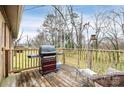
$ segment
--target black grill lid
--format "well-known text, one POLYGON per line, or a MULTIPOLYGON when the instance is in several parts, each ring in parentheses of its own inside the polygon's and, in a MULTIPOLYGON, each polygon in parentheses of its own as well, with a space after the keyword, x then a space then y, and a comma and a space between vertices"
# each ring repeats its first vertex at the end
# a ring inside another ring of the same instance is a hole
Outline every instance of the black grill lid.
POLYGON ((54 46, 52 45, 41 45, 39 49, 39 54, 47 54, 56 53, 56 50, 54 46))

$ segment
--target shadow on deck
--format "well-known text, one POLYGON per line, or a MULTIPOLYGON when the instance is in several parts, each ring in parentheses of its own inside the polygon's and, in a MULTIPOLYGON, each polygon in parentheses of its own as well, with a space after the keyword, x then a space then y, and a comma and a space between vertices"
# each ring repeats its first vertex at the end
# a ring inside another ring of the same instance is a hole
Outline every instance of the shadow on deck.
POLYGON ((25 71, 11 75, 10 74, 11 79, 13 76, 13 81, 9 81, 8 79, 8 81, 13 84, 10 84, 8 83, 7 85, 3 84, 3 86, 7 86, 12 87, 10 86, 19 87, 81 87, 82 85, 80 81, 76 80, 76 73, 74 68, 66 65, 62 65, 62 67, 57 73, 53 72, 42 76, 39 72, 38 69, 34 69, 25 71))

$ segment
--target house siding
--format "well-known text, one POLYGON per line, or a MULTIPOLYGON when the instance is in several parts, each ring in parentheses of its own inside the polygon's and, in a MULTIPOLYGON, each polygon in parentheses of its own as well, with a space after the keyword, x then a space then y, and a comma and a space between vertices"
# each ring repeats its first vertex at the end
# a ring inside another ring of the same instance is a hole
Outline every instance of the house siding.
POLYGON ((3 54, 2 47, 4 47, 4 32, 3 23, 5 22, 3 17, 0 11, 0 82, 4 76, 4 60, 3 56, 4 58, 3 54))
POLYGON ((6 23, 3 16, 1 12, 0 13, 0 82, 5 76, 5 58, 4 51, 2 51, 2 48, 10 48, 12 44, 12 40, 11 42, 12 37, 10 33, 10 30, 9 30, 7 25, 4 24, 6 23))
MULTIPOLYGON (((14 41, 17 37, 19 29, 20 22, 22 14, 23 8, 23 6, 19 5, 20 6, 16 5, 0 5, 0 83, 2 79, 6 76, 7 76, 7 73, 6 74, 5 76, 5 52, 4 49, 11 49, 13 45, 13 39, 14 41)), ((12 60, 11 52, 9 52, 9 61, 8 65, 10 66, 12 61, 11 58, 12 60)), ((7 71, 6 69, 6 72, 8 72, 9 68, 10 69, 9 67, 7 71)))

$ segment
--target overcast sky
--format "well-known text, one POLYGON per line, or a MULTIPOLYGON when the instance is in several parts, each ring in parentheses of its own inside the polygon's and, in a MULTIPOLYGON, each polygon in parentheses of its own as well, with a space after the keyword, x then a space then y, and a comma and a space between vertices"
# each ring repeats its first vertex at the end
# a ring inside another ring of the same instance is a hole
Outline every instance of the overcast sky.
MULTIPOLYGON (((30 37, 28 38, 32 38, 36 36, 37 34, 37 29, 39 29, 42 24, 44 20, 46 15, 51 12, 52 8, 52 6, 48 6, 50 5, 34 8, 31 7, 37 7, 35 6, 30 6, 32 5, 28 6, 30 5, 26 6, 25 5, 24 9, 21 22, 20 26, 20 30, 19 32, 20 34, 23 30, 23 37, 22 41, 24 41, 25 40, 27 35, 30 37)), ((74 11, 78 12, 79 13, 83 13, 84 17, 84 20, 85 22, 91 19, 94 13, 98 11, 107 10, 112 10, 112 9, 116 10, 124 6, 118 6, 108 5, 110 6, 102 5, 81 5, 83 6, 79 5, 81 6, 76 5, 75 7, 74 5, 74 11)))

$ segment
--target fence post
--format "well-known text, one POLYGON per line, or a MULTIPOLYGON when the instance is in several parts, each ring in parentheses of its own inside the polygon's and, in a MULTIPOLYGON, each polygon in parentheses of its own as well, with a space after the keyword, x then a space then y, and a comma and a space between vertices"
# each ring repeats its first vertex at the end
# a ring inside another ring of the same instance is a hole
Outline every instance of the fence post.
POLYGON ((9 59, 9 55, 8 57, 9 53, 9 50, 5 50, 5 77, 8 77, 9 66, 8 64, 9 62, 8 63, 9 59))
POLYGON ((88 61, 88 68, 92 69, 92 51, 94 50, 88 50, 88 55, 87 53, 88 61))
POLYGON ((63 64, 65 64, 65 52, 63 48, 63 64))

